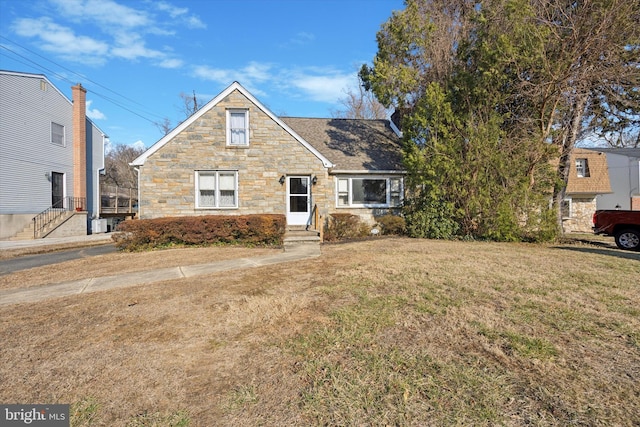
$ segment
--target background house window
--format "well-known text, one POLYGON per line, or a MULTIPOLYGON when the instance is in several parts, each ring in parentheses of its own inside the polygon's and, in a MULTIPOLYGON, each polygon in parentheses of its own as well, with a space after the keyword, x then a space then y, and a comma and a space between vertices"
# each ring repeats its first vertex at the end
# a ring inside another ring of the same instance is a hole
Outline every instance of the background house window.
POLYGON ((399 206, 402 198, 402 178, 352 178, 339 178, 337 184, 337 205, 345 207, 350 206, 375 207, 384 207, 399 206))
POLYGON ((581 159, 576 159, 576 168, 577 176, 580 177, 589 177, 590 175, 589 171, 588 160, 585 158, 579 158, 581 159))
POLYGON ((65 130, 64 126, 53 122, 51 122, 51 142, 56 145, 65 146, 65 130))
POLYGON ((248 122, 249 117, 248 110, 227 110, 227 145, 240 146, 245 146, 249 145, 249 129, 248 122))
POLYGON ((233 171, 196 171, 196 208, 237 208, 237 172, 233 171))
POLYGON ((564 198, 562 202, 561 210, 562 218, 566 219, 571 218, 572 208, 572 199, 570 198, 564 198))

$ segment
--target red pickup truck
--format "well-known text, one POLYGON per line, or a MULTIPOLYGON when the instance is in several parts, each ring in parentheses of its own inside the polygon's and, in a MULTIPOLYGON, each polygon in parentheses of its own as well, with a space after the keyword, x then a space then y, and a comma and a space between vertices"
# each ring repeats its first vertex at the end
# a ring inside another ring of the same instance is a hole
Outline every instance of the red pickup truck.
POLYGON ((616 245, 621 249, 629 250, 640 251, 640 211, 618 210, 597 210, 593 216, 593 229, 595 234, 604 234, 610 236, 614 236, 616 245))

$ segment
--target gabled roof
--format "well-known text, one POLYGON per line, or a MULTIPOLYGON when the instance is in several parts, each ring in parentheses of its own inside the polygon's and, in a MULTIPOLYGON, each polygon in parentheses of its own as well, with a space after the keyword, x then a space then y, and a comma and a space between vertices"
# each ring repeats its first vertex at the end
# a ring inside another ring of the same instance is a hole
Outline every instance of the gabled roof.
POLYGON ((327 118, 306 118, 284 117, 281 119, 286 123, 334 164, 333 172, 353 172, 364 173, 398 172, 403 170, 401 141, 388 120, 374 120, 327 118))
POLYGON ((570 195, 589 194, 597 194, 612 193, 611 189, 607 163, 606 154, 586 149, 574 148, 571 158, 569 176, 566 190, 566 194, 570 195), (586 159, 588 164, 589 176, 581 177, 577 177, 576 163, 576 159, 586 159))
POLYGON ((234 91, 238 91, 242 94, 274 121, 311 152, 328 168, 334 165, 315 148, 306 141, 285 123, 248 92, 244 87, 237 82, 234 82, 228 87, 204 106, 179 125, 148 149, 131 163, 132 166, 139 166, 143 165, 147 158, 161 148, 216 105, 234 91))
MULTIPOLYGON (((63 98, 71 105, 73 105, 73 101, 64 94, 43 74, 38 74, 22 72, 18 72, 5 70, 0 70, 0 74, 19 77, 41 79, 46 81, 48 85, 52 88, 63 98)), ((109 138, 108 137, 105 132, 96 125, 90 118, 86 117, 86 120, 90 122, 92 126, 96 128, 105 138, 109 138)))

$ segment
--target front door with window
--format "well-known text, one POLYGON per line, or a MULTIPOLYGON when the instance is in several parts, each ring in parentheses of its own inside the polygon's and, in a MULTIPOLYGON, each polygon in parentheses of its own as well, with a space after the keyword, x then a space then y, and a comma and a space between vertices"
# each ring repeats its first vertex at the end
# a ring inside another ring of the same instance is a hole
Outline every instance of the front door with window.
POLYGON ((63 208, 64 196, 64 173, 52 172, 51 175, 52 201, 52 207, 57 208, 63 208))
POLYGON ((290 225, 308 225, 310 218, 311 197, 310 190, 310 177, 306 176, 289 176, 287 179, 287 223, 290 225))

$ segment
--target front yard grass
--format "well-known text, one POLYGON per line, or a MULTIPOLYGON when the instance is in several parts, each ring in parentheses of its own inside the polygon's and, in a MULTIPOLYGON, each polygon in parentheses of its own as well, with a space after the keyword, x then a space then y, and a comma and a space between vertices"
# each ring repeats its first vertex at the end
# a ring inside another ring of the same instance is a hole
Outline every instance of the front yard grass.
MULTIPOLYGON (((640 254, 582 242, 547 245, 436 241, 388 238, 324 246, 318 259, 200 277, 65 298, 32 305, 0 308, 1 402, 69 403, 85 408, 71 425, 124 426, 140 425, 243 426, 266 425, 383 425, 632 426, 640 424, 640 254)), ((95 258, 93 263, 114 263, 118 253, 95 258)), ((65 265, 75 279, 80 261, 65 265)))

